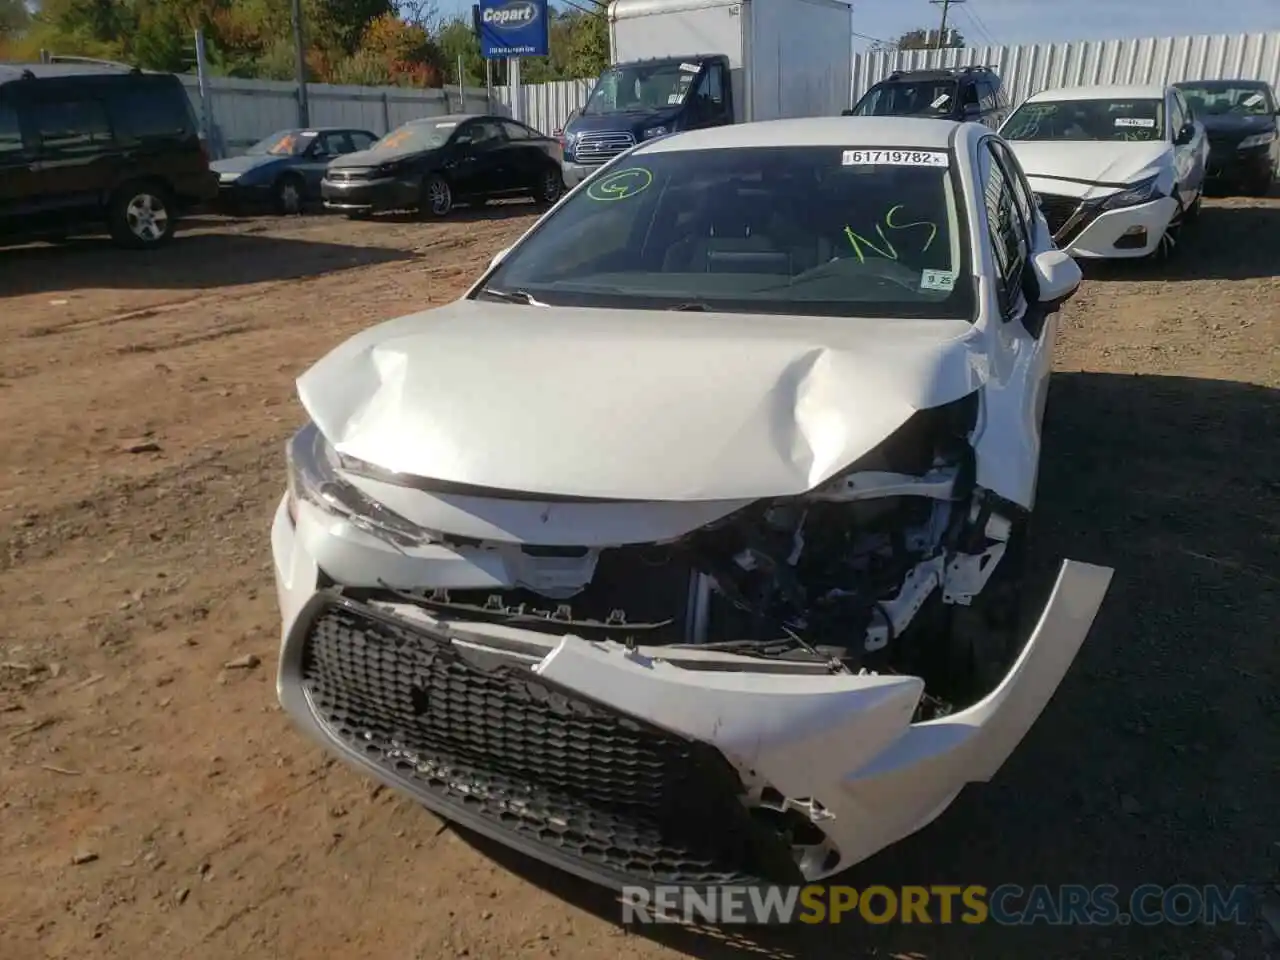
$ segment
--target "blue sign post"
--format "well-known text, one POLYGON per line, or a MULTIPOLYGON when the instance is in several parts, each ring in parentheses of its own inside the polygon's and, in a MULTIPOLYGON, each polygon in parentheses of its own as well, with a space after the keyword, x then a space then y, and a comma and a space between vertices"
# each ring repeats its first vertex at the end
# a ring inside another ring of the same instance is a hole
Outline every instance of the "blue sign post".
POLYGON ((549 13, 547 0, 480 0, 474 9, 475 23, 482 57, 488 60, 535 56, 549 56, 549 13))

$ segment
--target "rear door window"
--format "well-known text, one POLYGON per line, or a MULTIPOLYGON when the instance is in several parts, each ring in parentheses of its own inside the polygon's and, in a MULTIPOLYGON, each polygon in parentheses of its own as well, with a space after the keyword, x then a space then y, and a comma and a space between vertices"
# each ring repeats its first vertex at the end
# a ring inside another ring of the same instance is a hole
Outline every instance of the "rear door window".
POLYGON ((32 102, 32 113, 35 129, 44 150, 76 153, 100 150, 113 142, 112 129, 104 102, 76 95, 76 97, 42 99, 32 102))
POLYGON ((22 153, 24 146, 19 115, 14 107, 6 101, 0 99, 0 158, 10 157, 22 153))
POLYGON ((144 140, 148 139, 184 137, 194 133, 194 120, 185 91, 177 84, 148 82, 121 84, 110 94, 109 101, 113 120, 122 135, 144 140))

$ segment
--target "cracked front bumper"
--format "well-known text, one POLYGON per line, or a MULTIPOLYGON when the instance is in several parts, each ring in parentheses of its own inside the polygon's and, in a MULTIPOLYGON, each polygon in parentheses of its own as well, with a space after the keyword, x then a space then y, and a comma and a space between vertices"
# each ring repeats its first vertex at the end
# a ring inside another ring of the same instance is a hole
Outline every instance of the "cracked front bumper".
POLYGON ((1099 214, 1064 247, 1065 251, 1075 258, 1102 259, 1140 258, 1153 253, 1178 210, 1178 201, 1170 197, 1163 197, 1148 203, 1106 211, 1099 214))
MULTIPOLYGON (((989 780, 1025 735, 1061 681, 1092 624, 1110 582, 1111 570, 1068 560, 1024 651, 995 691, 974 706, 939 720, 911 723, 924 684, 915 677, 770 672, 766 661, 725 656, 719 668, 693 669, 662 659, 661 648, 635 650, 504 627, 491 628, 511 642, 528 633, 524 656, 496 653, 483 634, 446 627, 425 614, 410 617, 355 601, 321 585, 319 566, 304 545, 323 530, 297 530, 282 501, 273 523, 272 544, 284 632, 277 687, 281 702, 298 725, 359 769, 452 820, 592 881, 618 888, 626 884, 796 882, 830 876, 925 826, 940 814, 967 783, 989 780), (811 812, 823 839, 824 856, 797 864, 773 821, 748 808, 763 789, 811 812)), ((299 513, 302 527, 321 523, 315 516, 299 513)))

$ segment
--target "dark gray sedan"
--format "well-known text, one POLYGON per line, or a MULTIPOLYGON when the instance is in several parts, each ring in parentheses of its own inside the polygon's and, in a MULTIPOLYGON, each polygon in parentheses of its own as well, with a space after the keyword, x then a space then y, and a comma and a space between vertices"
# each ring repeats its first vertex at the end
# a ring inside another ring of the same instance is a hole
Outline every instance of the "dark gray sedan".
POLYGON ((244 155, 215 161, 210 166, 219 176, 219 205, 225 209, 234 211, 268 207, 282 214, 300 213, 306 203, 320 199, 320 184, 327 166, 335 158, 365 150, 379 138, 368 130, 328 127, 303 128, 277 131, 250 147, 244 155))

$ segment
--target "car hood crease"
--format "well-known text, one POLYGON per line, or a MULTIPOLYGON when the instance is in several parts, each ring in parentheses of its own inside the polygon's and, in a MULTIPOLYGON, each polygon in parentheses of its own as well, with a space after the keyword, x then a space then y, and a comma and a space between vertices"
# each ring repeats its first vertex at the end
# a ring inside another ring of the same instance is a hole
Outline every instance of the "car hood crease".
POLYGON ((1123 185, 1141 180, 1158 166, 1169 151, 1169 144, 1162 141, 1145 142, 1012 141, 1011 146, 1028 177, 1043 180, 1046 191, 1075 194, 1090 191, 1090 184, 1104 185, 1097 189, 1098 193, 1111 193, 1123 185), (1072 188, 1071 181, 1083 181, 1072 188))
POLYGON ((867 320, 547 308, 475 301, 461 301, 374 327, 336 348, 298 379, 299 397, 313 421, 340 453, 395 473, 485 488, 560 497, 674 501, 760 498, 801 494, 836 475, 899 427, 917 410, 955 401, 982 386, 988 364, 977 329, 963 320, 867 320))

